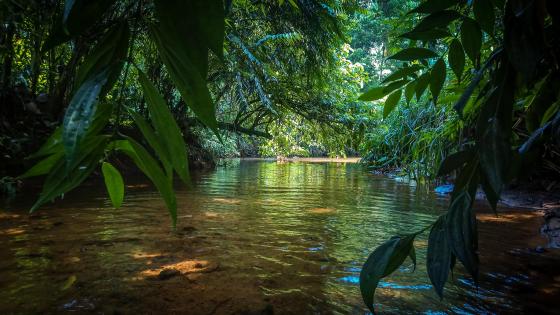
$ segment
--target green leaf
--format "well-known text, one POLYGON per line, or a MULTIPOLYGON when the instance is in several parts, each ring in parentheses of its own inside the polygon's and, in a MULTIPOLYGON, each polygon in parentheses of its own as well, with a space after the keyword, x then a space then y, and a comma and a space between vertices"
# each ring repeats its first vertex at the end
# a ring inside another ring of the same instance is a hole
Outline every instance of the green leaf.
POLYGON ((426 263, 427 265, 427 271, 431 282, 434 286, 436 292, 440 298, 443 298, 443 290, 449 274, 451 263, 451 258, 452 254, 450 245, 446 236, 445 224, 446 220, 446 216, 444 215, 439 217, 431 229, 428 240, 428 246, 426 263))
POLYGON ((401 68, 394 72, 382 81, 382 83, 385 83, 405 78, 414 74, 419 70, 423 68, 422 66, 418 65, 411 65, 413 66, 401 68))
POLYGON ((435 29, 442 28, 446 28, 450 23, 459 18, 463 16, 456 11, 452 10, 442 10, 444 11, 439 11, 431 14, 421 20, 414 28, 411 32, 416 32, 429 31, 435 29))
POLYGON ((84 0, 66 0, 64 10, 62 17, 62 21, 68 34, 75 36, 80 34, 91 26, 100 21, 103 15, 115 1, 113 0, 98 0, 94 1, 84 0))
POLYGON ((388 59, 391 59, 403 61, 412 61, 422 59, 426 59, 438 57, 438 55, 430 49, 417 47, 408 48, 404 49, 389 57, 388 59))
POLYGON ((372 101, 380 99, 384 97, 395 90, 400 88, 410 81, 406 79, 401 80, 392 82, 386 86, 380 86, 372 88, 366 92, 362 94, 359 98, 359 100, 364 101, 372 101))
POLYGON ((461 43, 456 39, 452 39, 454 40, 450 43, 448 55, 448 61, 451 68, 455 74, 460 83, 462 76, 464 70, 465 62, 465 55, 461 43))
POLYGON ((64 159, 60 159, 53 167, 46 179, 41 193, 38 199, 29 211, 33 212, 45 203, 61 195, 70 191, 79 185, 91 174, 98 164, 99 160, 102 156, 108 139, 106 136, 97 136, 87 140, 87 144, 80 148, 80 152, 77 156, 76 160, 69 164, 64 159))
POLYGON ((460 151, 447 156, 440 166, 438 171, 437 176, 441 176, 449 174, 453 171, 462 167, 466 163, 471 160, 475 157, 475 151, 472 149, 468 149, 466 150, 460 151))
POLYGON ((409 14, 412 13, 432 13, 446 9, 458 3, 456 0, 428 0, 423 2, 414 9, 409 12, 409 14))
POLYGON ((63 130, 62 126, 58 126, 55 130, 47 140, 41 147, 38 151, 32 154, 26 158, 32 159, 45 156, 50 155, 57 152, 64 152, 62 144, 62 130, 63 130))
POLYGON ((415 92, 417 101, 419 101, 422 96, 424 92, 427 88, 430 82, 430 74, 431 73, 427 72, 423 74, 416 80, 415 92))
POLYGON ((93 77, 104 71, 108 71, 107 80, 106 85, 101 93, 102 95, 108 92, 113 86, 120 74, 128 51, 130 34, 128 25, 126 21, 121 21, 113 26, 103 38, 99 42, 88 56, 84 60, 79 69, 76 78, 76 86, 79 87, 89 78, 93 77))
POLYGON ((405 92, 405 97, 407 104, 409 104, 415 93, 416 81, 412 81, 406 85, 405 92))
POLYGON ((56 20, 41 50, 46 51, 50 50, 63 43, 68 41, 72 38, 82 34, 88 29, 92 27, 101 20, 104 14, 115 1, 116 0, 98 0, 94 1, 82 0, 66 0, 64 11, 59 14, 55 19, 56 20))
POLYGON ((430 80, 430 90, 435 102, 437 102, 438 97, 444 85, 446 77, 446 67, 445 63, 441 57, 434 65, 431 71, 430 80))
POLYGON ((64 118, 62 136, 63 143, 66 154, 66 159, 69 163, 76 159, 76 154, 79 146, 92 122, 95 111, 95 103, 99 95, 102 88, 107 81, 108 71, 103 71, 94 77, 86 80, 74 95, 69 105, 64 118))
POLYGON ((124 197, 124 183, 122 177, 120 173, 114 166, 107 162, 102 163, 102 171, 104 178, 105 184, 109 195, 113 205, 117 209, 121 207, 124 197))
POLYGON ((477 251, 478 246, 477 241, 477 235, 476 218, 472 209, 472 199, 467 191, 462 191, 453 199, 449 210, 446 216, 445 227, 446 237, 449 243, 453 253, 477 282, 478 276, 478 267, 479 263, 477 251))
POLYGON ((467 55, 471 60, 474 65, 476 65, 478 56, 479 56, 482 43, 482 33, 478 24, 473 20, 471 18, 465 17, 462 24, 461 29, 461 39, 463 47, 467 55))
POLYGON ((64 152, 57 152, 42 160, 36 164, 31 168, 23 174, 18 177, 18 179, 23 179, 33 177, 40 176, 48 174, 51 170, 56 164, 58 162, 64 157, 64 152))
POLYGON ((429 41, 434 41, 438 39, 450 37, 451 35, 447 29, 434 28, 434 29, 423 30, 421 31, 414 30, 401 34, 399 37, 407 38, 413 40, 418 40, 426 42, 429 41))
POLYGON ((224 36, 222 20, 217 27, 210 23, 217 23, 217 17, 223 15, 223 4, 218 4, 219 0, 212 0, 208 8, 211 12, 206 12, 207 6, 195 1, 167 0, 156 0, 156 12, 160 20, 158 25, 151 25, 150 30, 160 56, 168 71, 170 76, 187 104, 204 124, 213 130, 216 135, 220 138, 217 128, 217 123, 215 115, 215 107, 206 84, 208 68, 208 49, 211 49, 220 56, 223 49, 219 49, 218 37, 222 42, 224 36), (204 20, 206 16, 212 16, 209 21, 204 20), (204 29, 215 27, 212 31, 204 29))
POLYGON ((167 175, 169 175, 172 170, 171 158, 163 142, 164 140, 158 137, 155 133, 153 129, 149 124, 143 117, 131 110, 130 109, 129 113, 132 117, 135 123, 140 130, 145 139, 152 148, 163 165, 167 175))
POLYGON ((474 0, 473 5, 473 9, 474 15, 476 20, 484 31, 485 31, 489 34, 493 34, 494 30, 495 20, 495 15, 494 8, 490 0, 474 0))
POLYGON ((152 122, 158 135, 161 139, 165 139, 162 143, 166 150, 174 169, 182 180, 186 183, 189 181, 189 174, 188 163, 187 148, 180 130, 164 99, 160 95, 155 87, 141 71, 140 74, 140 81, 147 101, 148 109, 152 118, 152 122))
POLYGON ((155 159, 139 144, 129 137, 127 140, 120 140, 113 142, 114 148, 129 156, 143 173, 149 178, 156 187, 165 202, 171 218, 173 227, 176 228, 177 218, 177 208, 176 199, 172 184, 172 178, 167 176, 166 175, 159 166, 155 159))
POLYGON ((379 86, 370 89, 361 95, 360 94, 359 100, 364 101, 372 101, 377 100, 382 98, 387 95, 384 92, 384 86, 379 86))
POLYGON ((385 102, 383 113, 383 117, 384 119, 394 110, 401 98, 402 92, 403 91, 399 89, 394 92, 388 96, 387 100, 385 102))
POLYGON ((381 278, 385 277, 392 273, 401 265, 412 250, 415 234, 403 238, 399 237, 392 238, 378 247, 372 252, 363 266, 360 275, 360 289, 362 297, 367 307, 374 313, 373 305, 375 290, 381 278))

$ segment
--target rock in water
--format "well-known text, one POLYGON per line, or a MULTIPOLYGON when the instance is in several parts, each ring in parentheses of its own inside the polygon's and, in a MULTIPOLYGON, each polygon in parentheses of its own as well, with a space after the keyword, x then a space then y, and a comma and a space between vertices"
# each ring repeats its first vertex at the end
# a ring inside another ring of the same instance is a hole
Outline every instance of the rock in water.
POLYGON ((548 210, 545 214, 545 223, 541 229, 541 233, 547 237, 549 241, 549 247, 556 248, 560 248, 560 208, 554 208, 548 210))
POLYGON ((169 279, 178 275, 180 275, 180 271, 176 269, 169 268, 161 271, 158 276, 158 280, 165 280, 169 279))

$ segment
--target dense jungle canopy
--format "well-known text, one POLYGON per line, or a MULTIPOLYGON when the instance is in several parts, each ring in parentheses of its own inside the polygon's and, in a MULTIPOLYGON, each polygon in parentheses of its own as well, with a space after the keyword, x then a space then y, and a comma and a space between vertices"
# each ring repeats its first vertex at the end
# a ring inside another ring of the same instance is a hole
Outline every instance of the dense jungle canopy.
POLYGON ((509 184, 542 176, 557 178, 560 174, 560 36, 560 9, 556 0, 225 0, 180 1, 170 0, 114 1, 4 0, 0 1, 0 110, 1 188, 5 194, 15 193, 19 182, 35 177, 44 178, 43 189, 31 212, 79 186, 85 179, 102 173, 113 205, 120 208, 124 197, 123 177, 137 169, 147 176, 164 199, 173 227, 178 219, 173 177, 189 185, 189 169, 211 165, 217 158, 257 156, 361 156, 364 164, 375 169, 396 169, 418 181, 455 180, 448 212, 430 226, 391 239, 374 251, 363 267, 360 282, 365 304, 373 310, 373 294, 380 279, 394 272, 408 256, 415 262, 414 239, 419 232, 430 231, 427 263, 429 276, 439 296, 457 259, 477 281, 478 268, 476 219, 471 205, 480 186, 494 210, 502 192, 509 184))

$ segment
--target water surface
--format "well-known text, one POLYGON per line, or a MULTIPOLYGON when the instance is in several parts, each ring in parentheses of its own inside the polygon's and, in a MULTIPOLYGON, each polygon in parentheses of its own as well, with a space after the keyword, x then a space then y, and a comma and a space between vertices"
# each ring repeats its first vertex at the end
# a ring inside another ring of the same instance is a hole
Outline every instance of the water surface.
MULTIPOLYGON (((100 181, 95 179, 57 203, 49 205, 31 217, 25 213, 32 201, 26 196, 8 204, 0 214, 0 314, 115 313, 246 314, 367 314, 360 297, 358 282, 360 267, 372 250, 393 235, 417 231, 430 224, 445 210, 448 200, 406 182, 369 174, 356 164, 256 161, 234 161, 214 171, 194 174, 192 187, 178 187, 179 221, 176 233, 171 230, 169 217, 157 193, 141 179, 128 182, 124 207, 117 210, 110 206, 100 181)), ((541 219, 533 213, 511 211, 499 217, 484 212, 480 215, 482 275, 478 289, 459 267, 446 287, 443 302, 434 292, 425 271, 426 235, 419 236, 415 243, 419 264, 415 269, 409 260, 393 275, 382 281, 376 295, 376 308, 384 314, 479 314, 531 312, 554 313, 560 278, 552 279, 546 266, 535 262, 556 259, 553 253, 536 254, 527 249, 545 242, 536 234, 541 219)))

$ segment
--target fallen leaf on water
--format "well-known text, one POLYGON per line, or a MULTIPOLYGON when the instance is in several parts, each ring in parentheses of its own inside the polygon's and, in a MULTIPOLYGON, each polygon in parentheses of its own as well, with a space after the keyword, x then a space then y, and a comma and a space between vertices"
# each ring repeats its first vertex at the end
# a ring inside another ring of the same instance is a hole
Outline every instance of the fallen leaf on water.
POLYGON ((66 290, 68 289, 76 282, 77 278, 75 275, 71 275, 66 281, 62 288, 62 290, 66 290))

